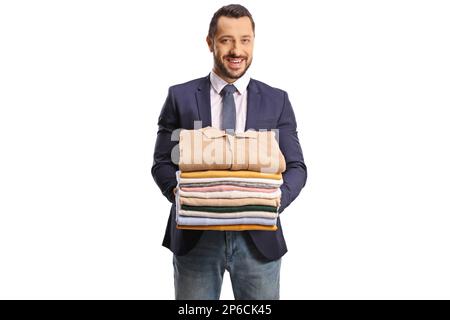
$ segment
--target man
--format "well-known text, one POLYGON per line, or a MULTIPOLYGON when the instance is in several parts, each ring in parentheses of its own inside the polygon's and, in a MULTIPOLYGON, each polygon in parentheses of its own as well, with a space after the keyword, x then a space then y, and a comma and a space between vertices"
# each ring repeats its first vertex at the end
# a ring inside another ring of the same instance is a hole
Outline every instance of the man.
POLYGON ((306 181, 307 173, 297 133, 297 126, 294 112, 286 92, 250 78, 246 71, 250 67, 252 60, 255 24, 249 11, 241 5, 229 5, 221 8, 215 13, 211 21, 207 38, 208 47, 213 54, 214 66, 212 71, 208 76, 170 87, 167 98, 159 116, 152 174, 156 183, 172 205, 163 244, 173 252, 175 295, 176 299, 219 299, 224 271, 229 271, 234 295, 236 299, 279 299, 279 279, 281 258, 287 251, 279 218, 277 222, 278 231, 216 231, 180 230, 176 228, 175 215, 175 200, 174 189, 177 185, 176 174, 178 167, 171 159, 171 152, 178 142, 171 140, 172 131, 181 128, 194 129, 194 121, 202 120, 202 127, 211 126, 221 129, 231 121, 236 131, 244 131, 248 129, 279 129, 279 145, 286 161, 286 169, 282 176, 280 213, 298 196, 306 181), (224 102, 222 89, 232 83, 234 103, 224 102))

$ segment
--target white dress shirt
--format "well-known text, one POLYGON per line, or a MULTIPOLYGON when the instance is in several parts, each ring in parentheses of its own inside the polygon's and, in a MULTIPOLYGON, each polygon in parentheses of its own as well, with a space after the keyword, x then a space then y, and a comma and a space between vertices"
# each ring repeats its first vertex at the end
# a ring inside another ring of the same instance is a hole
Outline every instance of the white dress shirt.
MULTIPOLYGON (((232 84, 236 87, 237 91, 233 94, 236 108, 236 123, 235 132, 244 132, 245 130, 247 107, 247 87, 250 81, 250 77, 247 72, 243 76, 238 79, 232 84)), ((211 71, 210 75, 211 87, 210 91, 211 107, 211 126, 222 130, 222 97, 220 93, 224 86, 229 84, 212 71, 211 71)))

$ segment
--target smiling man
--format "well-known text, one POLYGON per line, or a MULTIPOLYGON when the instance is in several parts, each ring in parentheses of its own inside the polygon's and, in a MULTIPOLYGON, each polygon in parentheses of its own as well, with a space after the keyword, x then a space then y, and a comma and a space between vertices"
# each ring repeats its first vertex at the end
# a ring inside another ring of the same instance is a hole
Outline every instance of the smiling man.
POLYGON ((244 75, 247 70, 250 66, 252 61, 254 33, 254 21, 248 16, 237 18, 225 16, 221 16, 212 18, 209 32, 206 40, 210 50, 213 54, 214 58, 214 66, 213 71, 228 83, 232 83, 244 75))
POLYGON ((219 299, 224 271, 229 271, 232 284, 233 292, 236 299, 279 299, 279 289, 281 258, 287 251, 279 217, 276 231, 218 231, 182 230, 176 228, 175 211, 175 196, 173 191, 177 185, 176 172, 179 168, 171 159, 172 150, 178 142, 171 139, 173 131, 181 128, 193 130, 195 121, 202 121, 202 125, 241 132, 251 129, 277 129, 280 149, 286 161, 286 170, 282 173, 283 183, 281 187, 281 202, 278 212, 282 213, 299 194, 306 182, 307 173, 297 133, 297 125, 295 115, 286 92, 251 78, 247 71, 252 62, 255 33, 255 24, 249 11, 241 5, 229 5, 221 8, 215 13, 211 21, 206 39, 209 49, 213 54, 214 65, 211 73, 207 76, 170 87, 169 92, 158 119, 158 130, 154 153, 152 172, 153 177, 163 194, 172 204, 163 244, 173 252, 175 295, 176 299, 219 299))

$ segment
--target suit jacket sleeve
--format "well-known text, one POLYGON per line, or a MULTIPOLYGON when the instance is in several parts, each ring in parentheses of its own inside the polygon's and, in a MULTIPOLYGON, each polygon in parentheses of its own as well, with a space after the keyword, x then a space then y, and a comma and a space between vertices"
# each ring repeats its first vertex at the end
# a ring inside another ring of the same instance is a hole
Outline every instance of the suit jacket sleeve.
POLYGON ((287 93, 283 91, 284 95, 284 103, 282 112, 279 119, 277 128, 279 131, 279 145, 286 161, 286 169, 283 173, 283 183, 280 188, 281 190, 281 202, 279 212, 280 213, 297 197, 304 186, 307 178, 307 169, 303 159, 303 155, 298 136, 296 118, 287 93))
MULTIPOLYGON (((172 141, 172 134, 174 130, 179 128, 179 120, 172 88, 172 87, 168 90, 168 95, 163 106, 158 119, 158 128, 156 141, 154 150, 153 163, 151 170, 152 175, 156 183, 165 197, 173 204, 175 201, 175 197, 172 190, 177 186, 176 173, 178 169, 178 165, 172 161, 171 155, 174 147, 178 145, 178 140, 172 141)), ((179 138, 179 131, 177 136, 179 138)), ((176 158, 175 161, 179 161, 176 158)))

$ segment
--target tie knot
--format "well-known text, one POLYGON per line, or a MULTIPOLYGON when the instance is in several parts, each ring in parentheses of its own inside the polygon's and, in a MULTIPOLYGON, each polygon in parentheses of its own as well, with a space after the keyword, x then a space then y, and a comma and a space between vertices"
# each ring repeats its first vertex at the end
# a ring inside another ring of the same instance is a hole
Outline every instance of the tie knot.
POLYGON ((233 84, 229 84, 227 85, 221 90, 221 94, 224 95, 228 94, 232 94, 237 91, 237 89, 233 84))

